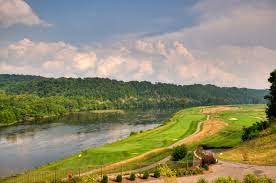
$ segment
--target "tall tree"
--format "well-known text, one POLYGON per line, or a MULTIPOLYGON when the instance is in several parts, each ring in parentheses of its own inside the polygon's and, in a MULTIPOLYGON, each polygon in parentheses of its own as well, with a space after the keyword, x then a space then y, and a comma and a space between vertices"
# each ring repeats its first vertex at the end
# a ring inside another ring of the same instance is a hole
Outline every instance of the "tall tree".
POLYGON ((265 97, 268 101, 268 106, 266 111, 268 119, 276 119, 276 68, 273 72, 272 71, 268 80, 271 83, 269 95, 268 95, 265 97))

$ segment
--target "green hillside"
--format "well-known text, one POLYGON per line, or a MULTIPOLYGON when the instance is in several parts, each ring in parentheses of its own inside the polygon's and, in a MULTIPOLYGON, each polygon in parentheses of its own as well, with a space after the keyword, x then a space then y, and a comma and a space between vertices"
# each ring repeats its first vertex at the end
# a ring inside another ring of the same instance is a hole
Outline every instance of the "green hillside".
POLYGON ((265 103, 263 96, 268 92, 265 90, 259 90, 233 87, 229 88, 223 87, 219 87, 212 85, 202 85, 198 84, 192 85, 179 85, 160 83, 153 84, 145 81, 141 82, 135 81, 126 82, 100 78, 47 78, 38 76, 20 75, 12 75, 2 74, 0 77, 0 125, 8 125, 23 120, 29 120, 49 116, 61 115, 69 112, 83 110, 116 109, 143 108, 151 108, 156 107, 161 108, 182 107, 206 105, 235 104, 252 104, 265 103))

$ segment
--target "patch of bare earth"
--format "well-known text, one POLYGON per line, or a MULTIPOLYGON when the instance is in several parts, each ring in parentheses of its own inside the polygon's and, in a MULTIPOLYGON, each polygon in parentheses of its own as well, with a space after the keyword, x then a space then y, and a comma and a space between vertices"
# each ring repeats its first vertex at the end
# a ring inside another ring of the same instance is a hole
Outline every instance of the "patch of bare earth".
POLYGON ((199 132, 193 135, 189 136, 182 140, 178 142, 178 145, 191 143, 197 141, 201 140, 202 139, 207 136, 209 136, 215 134, 223 128, 227 126, 228 124, 222 121, 218 120, 211 120, 213 119, 205 121, 204 121, 202 125, 202 130, 199 132))
POLYGON ((213 107, 206 107, 202 109, 202 113, 205 114, 212 114, 225 111, 230 110, 234 110, 239 108, 235 106, 215 106, 213 107))

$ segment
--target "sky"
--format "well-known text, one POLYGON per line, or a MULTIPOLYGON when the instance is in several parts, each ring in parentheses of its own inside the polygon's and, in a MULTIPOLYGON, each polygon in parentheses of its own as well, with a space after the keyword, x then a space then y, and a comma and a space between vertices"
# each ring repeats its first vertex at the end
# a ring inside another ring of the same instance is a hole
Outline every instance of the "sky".
POLYGON ((101 77, 127 81, 131 80, 172 83, 183 85, 198 83, 203 84, 212 84, 220 86, 231 86, 253 88, 268 88, 269 84, 267 80, 270 72, 276 68, 276 0, 230 0, 226 1, 216 0, 141 0, 137 1, 121 0, 57 0, 0 0, 0 74, 24 74, 39 75, 49 77, 101 77))

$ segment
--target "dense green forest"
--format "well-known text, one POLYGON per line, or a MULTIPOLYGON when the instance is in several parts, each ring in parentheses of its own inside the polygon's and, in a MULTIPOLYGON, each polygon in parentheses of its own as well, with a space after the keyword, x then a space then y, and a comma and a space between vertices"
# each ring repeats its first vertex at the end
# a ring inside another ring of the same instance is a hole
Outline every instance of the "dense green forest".
POLYGON ((139 108, 149 108, 158 107, 162 108, 173 107, 181 107, 203 105, 232 104, 248 104, 265 103, 263 96, 267 94, 268 90, 260 90, 231 87, 219 87, 212 85, 202 85, 198 84, 190 85, 179 85, 160 83, 153 84, 145 81, 141 82, 135 81, 126 82, 108 79, 98 78, 47 78, 38 76, 22 75, 16 75, 0 74, 0 126, 10 124, 18 121, 55 115, 61 115, 69 112, 83 110, 112 109, 139 108))

